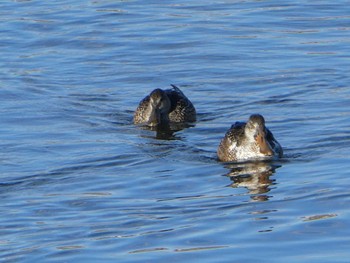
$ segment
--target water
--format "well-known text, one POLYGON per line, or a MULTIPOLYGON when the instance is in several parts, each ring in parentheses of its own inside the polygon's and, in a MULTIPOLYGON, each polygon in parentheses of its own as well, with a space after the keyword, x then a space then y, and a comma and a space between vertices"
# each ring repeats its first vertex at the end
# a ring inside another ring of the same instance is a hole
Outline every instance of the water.
POLYGON ((0 258, 4 262, 186 262, 193 260, 204 262, 340 262, 348 262, 350 254, 349 206, 350 98, 349 1, 208 1, 171 1, 166 3, 154 1, 62 1, 3 1, 0 10, 0 73, 1 87, 0 164, 1 179, 0 258), (221 138, 233 122, 246 120, 253 113, 264 114, 268 126, 285 149, 285 158, 271 163, 223 164, 216 161, 215 152, 221 138), (168 88, 171 83, 179 86, 197 107, 198 119, 196 125, 177 132, 166 138, 132 125, 132 114, 139 101, 154 88, 168 88))

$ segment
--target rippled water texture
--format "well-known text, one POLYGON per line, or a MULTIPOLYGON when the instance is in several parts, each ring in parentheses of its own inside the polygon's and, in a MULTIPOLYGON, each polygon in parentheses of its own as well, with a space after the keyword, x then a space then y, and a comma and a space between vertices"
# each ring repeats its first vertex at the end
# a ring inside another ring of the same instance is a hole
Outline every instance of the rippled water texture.
POLYGON ((350 1, 344 1, 137 1, 12 1, 0 3, 0 94, 1 104, 0 121, 0 195, 1 199, 0 236, 0 257, 3 262, 187 262, 193 260, 205 262, 348 262, 350 257, 349 201, 350 91, 350 1), (267 125, 284 148, 285 156, 281 160, 270 162, 224 164, 216 161, 216 148, 228 128, 236 121, 245 121, 253 112, 264 115, 267 125), (154 88, 168 88, 170 84, 177 84, 194 104, 198 113, 198 121, 194 126, 166 135, 132 125, 132 115, 139 101, 154 88))

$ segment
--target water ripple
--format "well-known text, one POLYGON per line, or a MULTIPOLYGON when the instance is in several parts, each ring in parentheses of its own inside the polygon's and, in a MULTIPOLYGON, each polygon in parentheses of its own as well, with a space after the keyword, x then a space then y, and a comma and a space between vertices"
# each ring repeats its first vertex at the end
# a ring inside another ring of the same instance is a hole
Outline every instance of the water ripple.
POLYGON ((8 1, 1 4, 0 56, 1 100, 0 152, 1 176, 0 188, 3 215, 0 221, 1 258, 8 262, 115 261, 122 258, 124 262, 176 261, 185 262, 195 258, 199 261, 248 262, 345 262, 349 255, 348 207, 349 133, 348 105, 350 101, 349 82, 349 6, 346 0, 310 2, 223 1, 166 3, 131 1, 60 1, 55 2, 21 1, 8 1), (263 114, 267 124, 284 148, 285 155, 282 159, 269 162, 223 164, 217 161, 216 150, 220 140, 230 126, 237 121, 244 121, 253 113, 263 114), (159 132, 132 125, 132 114, 143 95, 156 88, 165 88, 175 82, 195 104, 199 119, 193 126, 175 127, 159 132))

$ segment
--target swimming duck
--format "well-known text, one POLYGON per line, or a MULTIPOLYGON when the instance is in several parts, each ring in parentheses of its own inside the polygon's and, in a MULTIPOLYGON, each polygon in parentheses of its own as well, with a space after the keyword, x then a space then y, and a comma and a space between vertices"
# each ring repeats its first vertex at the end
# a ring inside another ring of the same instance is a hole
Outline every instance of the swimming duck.
POLYGON ((144 124, 152 127, 160 125, 165 125, 171 122, 177 123, 192 122, 196 121, 196 110, 191 102, 176 85, 171 85, 173 89, 165 89, 167 90, 157 89, 153 90, 149 95, 142 99, 137 108, 134 114, 134 124, 144 124))
POLYGON ((259 114, 252 114, 247 123, 241 122, 237 122, 231 126, 231 128, 227 131, 218 148, 217 153, 219 160, 225 162, 246 160, 253 159, 261 159, 277 157, 282 157, 283 153, 282 147, 274 137, 270 130, 265 125, 265 121, 263 116, 259 114))

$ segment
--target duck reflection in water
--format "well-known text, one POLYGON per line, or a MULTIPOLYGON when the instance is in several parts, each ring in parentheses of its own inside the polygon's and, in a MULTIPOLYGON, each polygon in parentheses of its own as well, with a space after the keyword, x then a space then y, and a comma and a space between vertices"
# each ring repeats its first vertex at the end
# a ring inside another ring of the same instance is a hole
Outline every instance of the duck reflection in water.
POLYGON ((248 192, 251 196, 251 199, 255 201, 267 201, 271 197, 266 194, 270 191, 271 185, 275 184, 275 179, 270 178, 273 174, 277 168, 282 167, 279 165, 273 165, 272 163, 261 161, 255 162, 247 162, 243 163, 227 164, 226 167, 230 169, 230 172, 226 174, 232 182, 230 186, 234 188, 238 188, 243 187, 247 188, 248 192))
MULTIPOLYGON (((146 126, 141 126, 142 131, 143 130, 147 130, 152 131, 156 133, 155 138, 159 140, 178 140, 182 138, 175 133, 186 128, 192 127, 196 126, 194 124, 184 123, 171 123, 169 124, 158 125, 154 127, 146 126)), ((150 137, 154 138, 153 134, 152 136, 146 135, 148 136, 140 136, 143 137, 150 137)))

